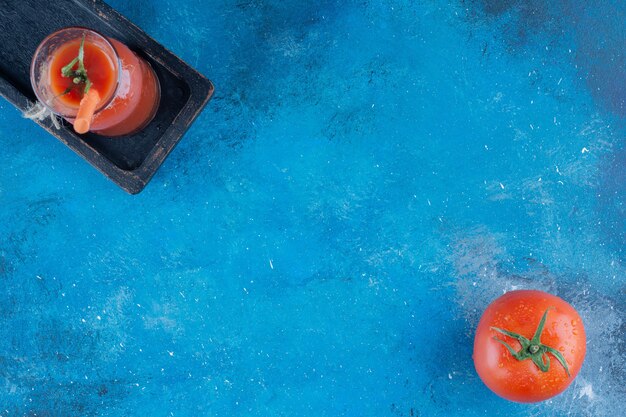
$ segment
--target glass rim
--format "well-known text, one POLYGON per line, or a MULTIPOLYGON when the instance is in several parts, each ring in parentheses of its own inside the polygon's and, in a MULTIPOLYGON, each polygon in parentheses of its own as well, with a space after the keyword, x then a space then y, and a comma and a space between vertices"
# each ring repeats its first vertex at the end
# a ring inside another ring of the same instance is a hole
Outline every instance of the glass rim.
MULTIPOLYGON (((37 98, 40 103, 53 113, 61 117, 74 118, 76 114, 65 114, 54 108, 50 105, 48 101, 41 97, 36 81, 36 59, 41 53, 44 46, 52 39, 62 33, 72 31, 77 31, 88 32, 94 35, 105 43, 113 51, 117 75, 114 88, 107 99, 103 101, 101 105, 96 108, 95 114, 97 114, 106 108, 114 99, 119 89, 122 70, 121 62, 118 51, 112 43, 101 33, 93 29, 81 26, 70 26, 59 29, 45 37, 38 46, 32 58, 30 70, 30 78, 32 87, 37 98)), ((75 109, 77 113, 78 108, 75 109)))

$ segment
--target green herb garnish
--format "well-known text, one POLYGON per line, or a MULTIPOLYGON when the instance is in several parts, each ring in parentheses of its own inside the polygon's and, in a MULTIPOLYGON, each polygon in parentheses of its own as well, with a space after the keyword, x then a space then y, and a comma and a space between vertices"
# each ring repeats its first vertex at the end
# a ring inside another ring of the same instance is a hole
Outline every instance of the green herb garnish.
MULTIPOLYGON (((92 85, 92 83, 89 78, 84 63, 84 44, 86 35, 83 34, 77 57, 73 59, 70 63, 63 67, 61 71, 63 77, 72 79, 73 84, 77 85, 84 85, 83 94, 87 94, 92 85)), ((63 94, 67 94, 72 90, 73 86, 69 86, 63 94)))

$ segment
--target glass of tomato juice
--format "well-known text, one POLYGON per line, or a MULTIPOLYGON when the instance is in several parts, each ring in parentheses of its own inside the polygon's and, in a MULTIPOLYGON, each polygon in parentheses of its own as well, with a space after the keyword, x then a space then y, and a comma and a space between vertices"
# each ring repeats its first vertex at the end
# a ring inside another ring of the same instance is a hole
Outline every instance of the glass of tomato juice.
POLYGON ((84 68, 91 83, 90 88, 96 89, 99 94, 89 131, 105 136, 120 136, 135 133, 141 130, 155 117, 160 101, 160 85, 157 77, 149 63, 134 53, 125 45, 114 39, 106 37, 90 29, 79 27, 68 27, 53 33, 43 40, 36 51, 31 64, 31 82, 38 100, 54 113, 73 123, 77 116, 81 102, 86 90, 73 79, 63 75, 63 69, 77 57, 82 43, 84 68))

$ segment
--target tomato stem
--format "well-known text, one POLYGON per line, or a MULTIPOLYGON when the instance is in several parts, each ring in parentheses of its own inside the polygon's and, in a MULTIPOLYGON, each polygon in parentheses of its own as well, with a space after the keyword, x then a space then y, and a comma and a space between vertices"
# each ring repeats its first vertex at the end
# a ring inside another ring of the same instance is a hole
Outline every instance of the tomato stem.
POLYGON ((518 352, 506 342, 494 336, 494 340, 504 345, 514 358, 520 361, 531 359, 534 364, 543 372, 548 372, 550 368, 550 358, 548 352, 555 357, 564 368, 569 378, 570 374, 567 363, 561 352, 553 348, 541 343, 540 339, 544 328, 548 313, 552 308, 548 308, 543 315, 532 339, 530 340, 523 336, 517 333, 495 327, 491 327, 491 329, 505 335, 515 339, 520 343, 521 348, 518 352))

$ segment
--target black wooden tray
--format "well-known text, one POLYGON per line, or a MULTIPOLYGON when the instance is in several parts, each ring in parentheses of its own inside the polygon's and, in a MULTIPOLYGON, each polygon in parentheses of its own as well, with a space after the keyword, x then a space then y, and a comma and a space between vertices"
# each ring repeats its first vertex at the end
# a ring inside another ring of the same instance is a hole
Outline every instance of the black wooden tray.
POLYGON ((55 129, 48 120, 39 124, 129 193, 136 194, 143 189, 211 97, 214 88, 211 82, 182 61, 101 0, 0 0, 0 94, 22 111, 36 100, 34 93, 31 87, 29 70, 32 57, 39 43, 50 33, 67 26, 84 26, 121 41, 150 62, 160 80, 162 91, 161 105, 153 122, 140 133, 120 138, 107 138, 95 134, 77 135, 66 122, 60 130, 55 129))

